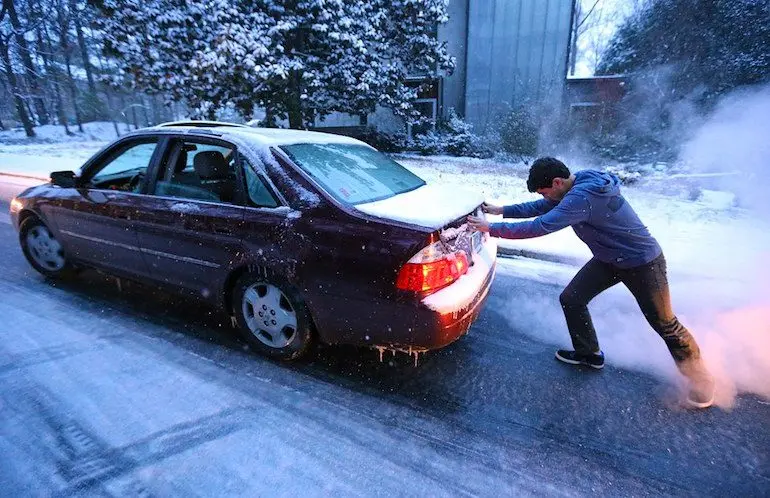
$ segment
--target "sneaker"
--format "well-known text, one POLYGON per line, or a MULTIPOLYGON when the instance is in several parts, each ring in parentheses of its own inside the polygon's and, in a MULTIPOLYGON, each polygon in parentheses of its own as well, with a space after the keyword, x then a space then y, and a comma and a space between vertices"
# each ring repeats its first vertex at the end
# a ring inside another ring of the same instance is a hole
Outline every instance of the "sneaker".
POLYGON ((583 354, 568 350, 558 350, 555 355, 556 359, 569 364, 578 365, 586 365, 596 369, 602 369, 604 366, 604 353, 600 351, 599 353, 583 354))
POLYGON ((685 401, 690 408, 707 408, 713 405, 715 397, 715 383, 714 379, 710 374, 701 360, 695 360, 686 362, 679 365, 680 371, 689 379, 689 390, 685 401))
POLYGON ((714 381, 710 378, 696 383, 692 383, 685 402, 692 408, 696 408, 700 409, 707 408, 713 405, 715 398, 715 388, 714 381))
POLYGON ((702 409, 707 408, 712 406, 714 402, 714 392, 705 392, 695 389, 691 389, 688 394, 686 401, 688 406, 692 408, 702 409))

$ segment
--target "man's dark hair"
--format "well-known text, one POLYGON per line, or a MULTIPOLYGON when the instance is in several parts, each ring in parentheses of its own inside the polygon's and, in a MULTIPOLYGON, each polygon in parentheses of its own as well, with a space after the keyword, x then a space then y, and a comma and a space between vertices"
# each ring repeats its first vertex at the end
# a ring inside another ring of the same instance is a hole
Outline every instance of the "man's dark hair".
POLYGON ((572 175, 566 165, 557 159, 550 157, 542 157, 535 160, 530 169, 527 181, 527 185, 529 192, 535 192, 539 189, 552 187, 552 183, 555 178, 562 178, 567 179, 572 175))

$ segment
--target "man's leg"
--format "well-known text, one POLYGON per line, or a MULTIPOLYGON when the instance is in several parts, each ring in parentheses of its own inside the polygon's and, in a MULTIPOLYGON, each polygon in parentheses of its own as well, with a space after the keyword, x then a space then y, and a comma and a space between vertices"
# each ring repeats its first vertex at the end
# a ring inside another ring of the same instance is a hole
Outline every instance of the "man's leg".
POLYGON ((700 350, 692 335, 679 321, 672 310, 669 287, 667 279, 665 257, 661 255, 650 263, 634 268, 620 271, 622 280, 634 296, 647 321, 651 326, 663 339, 677 364, 688 361, 700 359, 700 350))
POLYGON ((663 339, 680 371, 691 380, 694 391, 689 400, 694 406, 703 407, 709 406, 713 401, 713 381, 703 365, 699 348, 693 336, 680 322, 673 311, 671 302, 664 255, 645 265, 620 272, 621 279, 634 296, 649 324, 663 339))
POLYGON ((564 313, 575 352, 579 355, 588 355, 599 352, 599 347, 597 337, 587 305, 597 295, 620 281, 618 276, 612 266, 592 258, 576 275, 561 294, 559 299, 564 313))

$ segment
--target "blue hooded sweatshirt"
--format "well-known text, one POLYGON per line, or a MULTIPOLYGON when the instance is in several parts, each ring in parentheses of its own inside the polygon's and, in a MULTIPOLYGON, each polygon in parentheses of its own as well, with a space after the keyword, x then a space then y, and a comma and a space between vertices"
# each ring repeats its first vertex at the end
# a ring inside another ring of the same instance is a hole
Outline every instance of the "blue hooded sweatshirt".
POLYGON ((596 259, 620 268, 630 268, 648 263, 661 254, 661 248, 620 192, 620 181, 617 176, 599 171, 586 170, 575 173, 575 182, 562 200, 557 202, 546 199, 503 207, 503 218, 536 218, 528 221, 515 223, 491 223, 489 235, 511 239, 521 239, 542 236, 572 226, 576 234, 590 249, 596 259))

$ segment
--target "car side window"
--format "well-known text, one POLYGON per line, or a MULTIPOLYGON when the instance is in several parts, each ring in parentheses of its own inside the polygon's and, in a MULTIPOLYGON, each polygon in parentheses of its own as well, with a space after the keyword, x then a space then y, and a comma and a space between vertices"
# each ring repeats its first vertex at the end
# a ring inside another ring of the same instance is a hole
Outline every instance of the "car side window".
POLYGON ((175 141, 165 163, 165 168, 162 178, 158 180, 155 191, 156 195, 214 202, 235 203, 236 199, 236 189, 235 148, 198 142, 189 139, 175 141))
POLYGON ((117 153, 113 155, 93 173, 89 181, 90 186, 95 188, 139 192, 142 178, 146 174, 152 157, 157 147, 157 139, 136 142, 119 149, 117 153))
POLYGON ((279 202, 275 197, 251 164, 245 157, 241 157, 244 169, 247 186, 248 198, 250 204, 257 207, 266 207, 273 208, 279 206, 279 202))

